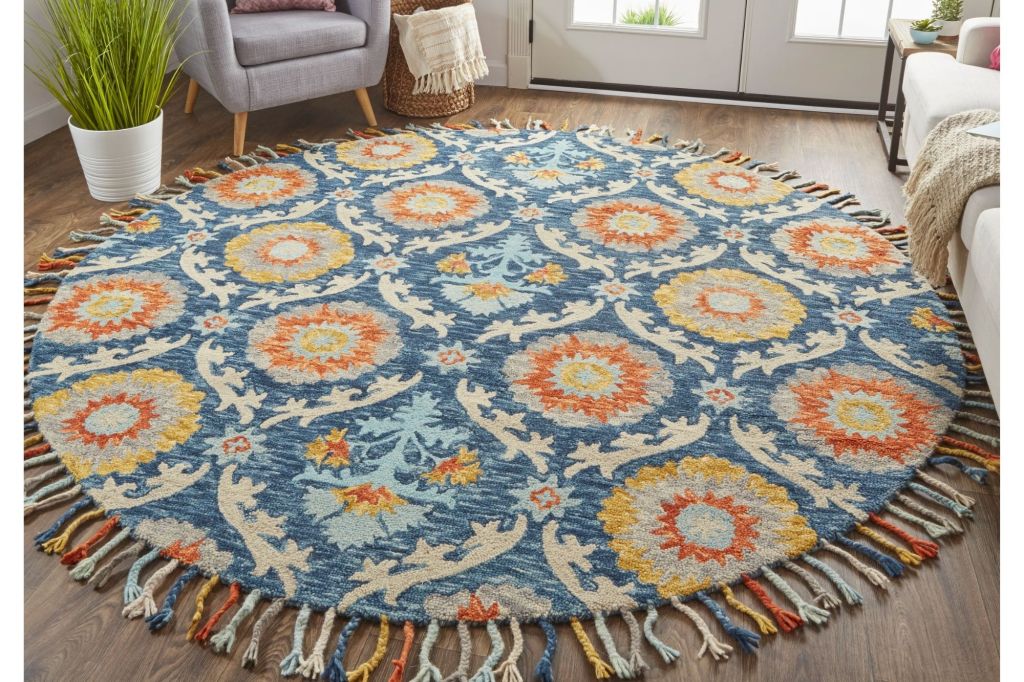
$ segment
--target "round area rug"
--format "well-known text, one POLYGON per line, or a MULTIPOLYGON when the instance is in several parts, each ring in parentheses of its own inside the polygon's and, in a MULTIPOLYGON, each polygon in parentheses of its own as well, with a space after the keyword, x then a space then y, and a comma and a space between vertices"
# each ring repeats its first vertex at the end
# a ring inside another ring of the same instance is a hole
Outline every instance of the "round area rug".
MULTIPOLYGON (((758 637, 733 622, 715 595, 769 633, 775 625, 734 597, 727 586, 746 583, 781 624, 823 620, 836 599, 802 567, 808 561, 853 604, 856 591, 808 552, 825 546, 876 575, 850 551, 894 574, 929 550, 925 540, 904 549, 868 524, 908 484, 954 503, 916 477, 959 409, 965 376, 956 327, 939 297, 912 270, 877 211, 860 211, 852 198, 740 154, 613 137, 606 131, 497 128, 426 128, 298 149, 281 158, 244 157, 231 174, 189 174, 190 191, 151 204, 69 270, 37 330, 29 373, 35 421, 69 473, 30 501, 75 485, 123 530, 117 541, 141 540, 126 615, 158 615, 154 592, 214 575, 240 605, 230 632, 264 600, 298 606, 336 616, 429 625, 516 623, 595 619, 614 673, 628 677, 641 669, 635 610, 699 598, 745 649, 758 637), (757 594, 759 578, 787 589, 774 566, 803 572, 816 598, 792 597, 795 615, 757 594), (603 618, 620 612, 632 629, 629 655, 618 655, 603 618), (884 551, 844 536, 858 529, 884 551)), ((610 671, 588 640, 584 648, 599 675, 610 671)), ((300 652, 289 672, 319 673, 300 652)), ((648 639, 667 660, 675 653, 650 632, 648 639)), ((728 648, 710 638, 715 657, 728 648)))

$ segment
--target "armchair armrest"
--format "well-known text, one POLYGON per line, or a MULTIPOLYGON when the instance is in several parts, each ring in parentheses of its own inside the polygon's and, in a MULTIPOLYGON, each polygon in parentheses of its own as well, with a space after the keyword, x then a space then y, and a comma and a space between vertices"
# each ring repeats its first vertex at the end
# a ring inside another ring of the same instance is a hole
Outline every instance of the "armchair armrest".
POLYGON ((364 63, 364 80, 367 85, 373 85, 380 81, 384 69, 388 48, 391 23, 391 0, 336 0, 337 9, 362 20, 367 26, 366 43, 364 48, 367 52, 367 58, 364 63))
POLYGON ((990 54, 1000 42, 1000 19, 996 17, 986 17, 982 18, 973 18, 964 22, 961 28, 957 53, 957 61, 965 64, 984 67, 988 67, 990 62, 990 54))
POLYGON ((176 0, 182 12, 182 31, 175 46, 175 53, 179 60, 185 61, 184 70, 190 77, 195 79, 232 112, 248 111, 249 105, 247 78, 244 67, 239 64, 235 54, 233 36, 231 30, 227 0, 176 0))

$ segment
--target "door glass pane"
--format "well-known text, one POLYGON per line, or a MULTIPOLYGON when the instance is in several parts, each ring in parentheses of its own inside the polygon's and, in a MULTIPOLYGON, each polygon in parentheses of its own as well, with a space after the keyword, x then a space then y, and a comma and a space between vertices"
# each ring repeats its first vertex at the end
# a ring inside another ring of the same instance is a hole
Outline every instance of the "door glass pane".
POLYGON ((655 0, 618 0, 617 5, 618 14, 615 21, 621 24, 641 26, 648 26, 661 25, 660 19, 664 10, 659 9, 655 0))
POLYGON ((614 0, 575 0, 573 4, 573 23, 594 23, 611 24, 613 20, 614 0))
POLYGON ((884 38, 888 12, 889 0, 857 0, 853 2, 847 1, 846 6, 841 37, 858 38, 884 38))
POLYGON ((800 0, 798 4, 795 28, 795 35, 812 37, 833 37, 838 35, 842 5, 842 0, 800 0))
POLYGON ((664 25, 666 17, 671 21, 674 28, 695 31, 700 30, 700 18, 701 4, 700 0, 660 0, 660 6, 663 10, 662 22, 664 25))

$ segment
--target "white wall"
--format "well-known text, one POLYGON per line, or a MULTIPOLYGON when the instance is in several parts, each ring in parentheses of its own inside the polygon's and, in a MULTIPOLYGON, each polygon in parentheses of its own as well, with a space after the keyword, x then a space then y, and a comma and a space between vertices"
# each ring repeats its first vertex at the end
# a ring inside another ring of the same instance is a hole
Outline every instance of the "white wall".
MULTIPOLYGON (((67 113, 49 94, 31 73, 26 69, 24 73, 24 140, 26 144, 66 124, 67 113)), ((25 21, 25 36, 24 57, 26 65, 34 65, 38 63, 32 50, 27 43, 36 40, 36 34, 30 23, 25 21)), ((25 0, 25 13, 47 26, 41 0, 25 0)))

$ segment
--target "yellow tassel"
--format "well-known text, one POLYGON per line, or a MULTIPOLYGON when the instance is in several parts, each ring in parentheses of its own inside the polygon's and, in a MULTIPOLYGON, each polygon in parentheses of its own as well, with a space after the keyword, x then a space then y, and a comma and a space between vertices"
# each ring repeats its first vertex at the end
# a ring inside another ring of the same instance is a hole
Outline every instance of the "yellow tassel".
POLYGON ((736 610, 754 620, 762 634, 776 634, 778 631, 776 625, 772 620, 736 599, 730 587, 724 583, 720 583, 719 587, 727 604, 736 610))
POLYGON ((570 621, 571 626, 581 646, 588 661, 593 665, 596 679, 607 679, 611 677, 613 670, 609 664, 602 659, 594 647, 578 618, 573 617, 570 621))
POLYGON ((897 545, 875 531, 861 524, 857 524, 855 527, 861 534, 870 539, 880 546, 894 554, 905 564, 916 567, 922 563, 923 559, 920 555, 897 545))
POLYGON ((196 607, 192 617, 190 625, 186 635, 186 640, 191 641, 200 625, 205 605, 205 599, 216 586, 219 582, 219 575, 214 575, 201 586, 196 598, 196 607))
POLYGON ((81 514, 72 521, 61 534, 43 543, 41 549, 48 554, 62 553, 67 546, 73 533, 82 525, 93 519, 102 517, 105 512, 101 509, 94 509, 81 514))
POLYGON ((979 464, 991 472, 998 473, 999 469, 999 459, 990 459, 964 449, 958 448, 940 446, 935 448, 935 452, 945 455, 950 455, 959 457, 973 461, 979 464))
POLYGON ((370 658, 355 669, 347 673, 347 678, 348 682, 355 682, 355 680, 361 680, 361 682, 368 682, 372 673, 378 666, 385 656, 388 641, 389 623, 387 616, 381 614, 379 632, 377 642, 374 650, 370 658))
POLYGON ((24 439, 24 447, 29 447, 41 443, 43 440, 43 436, 40 434, 35 434, 24 439))
POLYGON ((58 287, 52 287, 41 286, 37 287, 26 287, 24 290, 24 294, 29 295, 37 294, 41 294, 56 293, 58 287))

